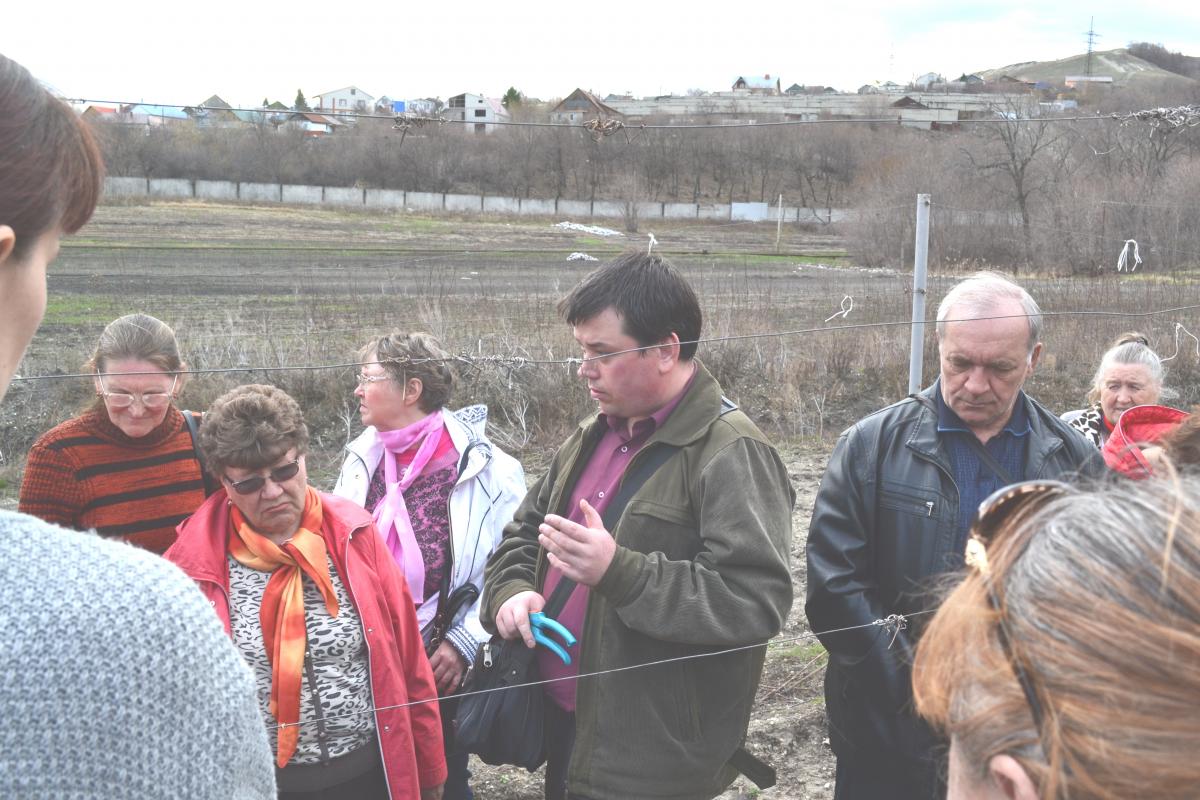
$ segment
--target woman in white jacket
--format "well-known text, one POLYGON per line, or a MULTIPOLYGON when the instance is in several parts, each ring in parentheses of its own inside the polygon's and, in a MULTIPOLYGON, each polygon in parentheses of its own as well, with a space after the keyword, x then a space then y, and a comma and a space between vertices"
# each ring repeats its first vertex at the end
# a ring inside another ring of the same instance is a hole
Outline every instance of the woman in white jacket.
MULTIPOLYGON (((476 405, 452 413, 447 408, 453 381, 448 355, 430 334, 395 332, 368 343, 359 354, 363 364, 355 391, 365 431, 350 444, 334 493, 362 505, 375 516, 377 527, 408 580, 440 696, 447 699, 458 691, 479 645, 489 638, 477 619, 484 567, 526 490, 521 464, 485 438, 486 406, 476 405)), ((444 800, 464 800, 473 797, 468 785, 467 755, 453 753, 452 737, 446 735, 448 775, 444 800)), ((456 703, 442 700, 443 731, 452 731, 456 703)))

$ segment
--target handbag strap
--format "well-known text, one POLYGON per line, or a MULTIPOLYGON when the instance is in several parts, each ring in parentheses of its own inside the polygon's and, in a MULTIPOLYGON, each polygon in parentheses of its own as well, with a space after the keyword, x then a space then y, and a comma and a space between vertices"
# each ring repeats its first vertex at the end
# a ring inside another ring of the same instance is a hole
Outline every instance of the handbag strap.
MULTIPOLYGON (((994 457, 973 433, 964 438, 982 462, 988 466, 1007 486, 1016 482, 1011 475, 994 457)), ((922 406, 936 414, 937 410, 932 401, 922 395, 913 393, 908 396, 915 400, 922 406)))
MULTIPOLYGON (((624 475, 617 493, 606 507, 601 516, 606 529, 612 532, 632 496, 679 448, 673 445, 657 444, 652 447, 634 469, 624 475)), ((545 615, 553 619, 562 609, 576 585, 575 581, 562 576, 543 609, 545 615)))
POLYGON ((204 489, 206 498, 213 495, 218 488, 205 466, 198 443, 198 424, 196 418, 190 410, 182 410, 182 414, 189 432, 194 452, 200 467, 204 489))

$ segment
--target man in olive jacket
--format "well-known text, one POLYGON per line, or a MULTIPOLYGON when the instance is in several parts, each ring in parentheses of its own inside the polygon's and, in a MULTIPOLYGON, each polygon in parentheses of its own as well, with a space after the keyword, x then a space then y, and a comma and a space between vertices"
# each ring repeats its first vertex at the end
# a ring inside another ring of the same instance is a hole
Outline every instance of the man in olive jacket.
POLYGON ((941 785, 943 746, 913 713, 910 668, 918 631, 929 621, 934 576, 962 569, 969 526, 981 500, 1010 483, 1036 479, 1069 479, 1078 472, 1095 473, 1100 467, 1094 446, 1021 390, 1041 355, 1041 311, 1027 292, 1000 276, 984 273, 955 285, 938 308, 939 379, 925 391, 866 417, 843 433, 831 457, 816 498, 807 541, 808 585, 806 615, 829 653, 825 691, 831 745, 837 757, 835 800, 928 800, 945 794, 941 785), (911 615, 907 630, 873 624, 894 614, 911 615))
POLYGON ((717 380, 694 358, 702 316, 694 291, 672 267, 655 256, 633 252, 591 273, 559 306, 584 354, 579 373, 599 407, 560 448, 544 477, 527 494, 487 567, 481 617, 504 637, 535 646, 529 620, 564 576, 579 583, 558 618, 578 639, 569 667, 543 647, 537 647, 541 678, 565 678, 548 686, 546 797, 627 800, 635 798, 711 798, 723 791, 746 764, 742 747, 763 664, 765 646, 712 655, 718 651, 766 642, 780 631, 793 600, 789 561, 793 492, 779 454, 743 412, 724 400, 717 380), (658 448, 676 449, 631 497, 611 534, 599 516, 627 473, 658 448))

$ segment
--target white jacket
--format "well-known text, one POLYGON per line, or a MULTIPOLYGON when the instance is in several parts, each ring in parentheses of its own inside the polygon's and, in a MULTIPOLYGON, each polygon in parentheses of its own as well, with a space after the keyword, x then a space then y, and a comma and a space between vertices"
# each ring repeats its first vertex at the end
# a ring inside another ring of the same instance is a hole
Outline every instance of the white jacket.
MULTIPOLYGON (((444 409, 445 424, 459 457, 459 474, 449 500, 451 574, 446 596, 470 582, 482 591, 484 571, 488 558, 501 539, 504 526, 513 519, 514 511, 526 493, 523 469, 518 461, 491 443, 485 436, 487 409, 485 405, 473 405, 452 413, 444 409)), ((374 426, 370 426, 346 447, 347 454, 333 493, 364 506, 371 479, 385 451, 374 426)), ((478 645, 490 639, 478 620, 479 603, 477 599, 453 621, 445 637, 472 665, 478 645)), ((436 605, 441 593, 432 595, 426 603, 436 605)))

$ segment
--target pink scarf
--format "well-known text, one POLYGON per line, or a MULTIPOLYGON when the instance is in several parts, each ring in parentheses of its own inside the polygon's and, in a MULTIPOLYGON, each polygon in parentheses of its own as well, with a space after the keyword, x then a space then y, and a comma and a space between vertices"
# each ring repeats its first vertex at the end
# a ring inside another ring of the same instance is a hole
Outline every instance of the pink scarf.
POLYGON ((415 535, 403 493, 413 483, 436 452, 444 434, 444 423, 441 410, 437 410, 419 421, 401 429, 377 433, 385 449, 383 457, 386 494, 373 513, 377 526, 393 557, 404 573, 415 604, 420 607, 424 597, 425 566, 415 535), (419 442, 419 447, 413 460, 400 476, 396 457, 419 442))

